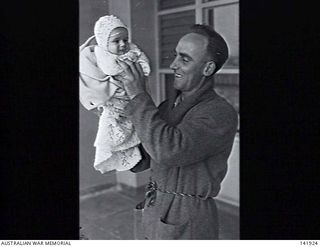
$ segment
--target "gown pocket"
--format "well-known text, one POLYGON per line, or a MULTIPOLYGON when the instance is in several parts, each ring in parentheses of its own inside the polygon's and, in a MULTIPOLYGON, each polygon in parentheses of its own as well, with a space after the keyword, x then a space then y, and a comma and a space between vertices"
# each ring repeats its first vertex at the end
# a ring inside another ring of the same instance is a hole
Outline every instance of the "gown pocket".
POLYGON ((191 225, 190 220, 185 221, 182 223, 176 224, 172 224, 167 222, 162 218, 160 218, 158 222, 158 230, 156 234, 156 239, 163 240, 171 240, 186 239, 190 239, 191 237, 191 225))

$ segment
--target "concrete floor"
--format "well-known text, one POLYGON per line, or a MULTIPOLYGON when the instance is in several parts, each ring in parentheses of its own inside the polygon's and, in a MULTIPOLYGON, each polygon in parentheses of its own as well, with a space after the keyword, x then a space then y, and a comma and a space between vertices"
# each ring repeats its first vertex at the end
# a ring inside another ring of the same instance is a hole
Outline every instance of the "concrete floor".
MULTIPOLYGON (((92 193, 80 196, 80 223, 81 229, 80 231, 81 239, 100 240, 134 240, 134 220, 133 209, 136 205, 138 203, 142 201, 144 196, 144 188, 135 189, 126 187, 115 186, 100 192, 92 192, 92 193)), ((229 240, 239 239, 239 208, 217 201, 220 220, 220 239, 229 240)))

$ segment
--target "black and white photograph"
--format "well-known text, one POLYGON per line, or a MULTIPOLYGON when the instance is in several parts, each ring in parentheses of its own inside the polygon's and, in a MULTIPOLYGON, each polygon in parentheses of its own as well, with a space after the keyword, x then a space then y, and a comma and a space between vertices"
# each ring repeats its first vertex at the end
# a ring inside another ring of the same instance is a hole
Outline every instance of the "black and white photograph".
POLYGON ((80 220, 80 238, 94 240, 131 240, 136 239, 165 240, 193 239, 204 240, 234 240, 239 239, 239 147, 240 143, 239 108, 239 0, 233 0, 152 0, 79 0, 79 93, 80 101, 79 118, 80 220))
POLYGON ((318 62, 319 46, 318 9, 309 2, 295 1, 181 0, 84 0, 40 2, 6 0, 0 9, 2 29, 0 33, 1 136, 0 175, 0 244, 4 246, 41 245, 97 245, 128 244, 132 245, 167 244, 267 246, 318 246, 320 233, 319 188, 319 70, 318 62), (197 241, 177 241, 173 240, 201 240, 197 241))

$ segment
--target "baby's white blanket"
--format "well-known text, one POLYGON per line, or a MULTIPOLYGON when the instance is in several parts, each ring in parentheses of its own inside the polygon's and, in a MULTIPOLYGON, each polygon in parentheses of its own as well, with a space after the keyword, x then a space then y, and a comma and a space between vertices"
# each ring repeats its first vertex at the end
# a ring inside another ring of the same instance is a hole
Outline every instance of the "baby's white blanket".
POLYGON ((79 80, 80 86, 80 100, 86 109, 90 110, 97 107, 104 109, 100 117, 96 139, 94 143, 96 150, 94 165, 95 169, 103 173, 113 170, 122 171, 132 169, 141 159, 141 155, 138 146, 140 141, 130 120, 121 114, 127 102, 128 98, 124 90, 119 82, 113 80, 111 76, 104 74, 98 66, 93 47, 89 45, 89 39, 85 44, 80 47, 80 76, 79 80))
MULTIPOLYGON (((103 107, 103 111, 100 117, 98 131, 94 145, 96 148, 96 153, 94 165, 95 169, 103 173, 113 170, 122 171, 132 169, 141 159, 141 155, 137 146, 140 142, 139 138, 138 138, 131 122, 125 117, 120 116, 111 101, 109 104, 103 107)), ((115 99, 112 102, 121 100, 115 99)))

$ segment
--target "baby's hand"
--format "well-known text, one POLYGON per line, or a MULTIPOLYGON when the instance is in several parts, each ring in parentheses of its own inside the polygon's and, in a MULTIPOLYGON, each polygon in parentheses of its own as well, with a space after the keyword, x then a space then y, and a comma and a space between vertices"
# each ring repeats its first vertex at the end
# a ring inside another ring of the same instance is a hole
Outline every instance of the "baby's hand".
POLYGON ((130 51, 125 54, 119 56, 118 59, 121 61, 129 61, 133 62, 137 61, 137 60, 139 56, 140 55, 136 53, 138 52, 132 51, 130 51))

